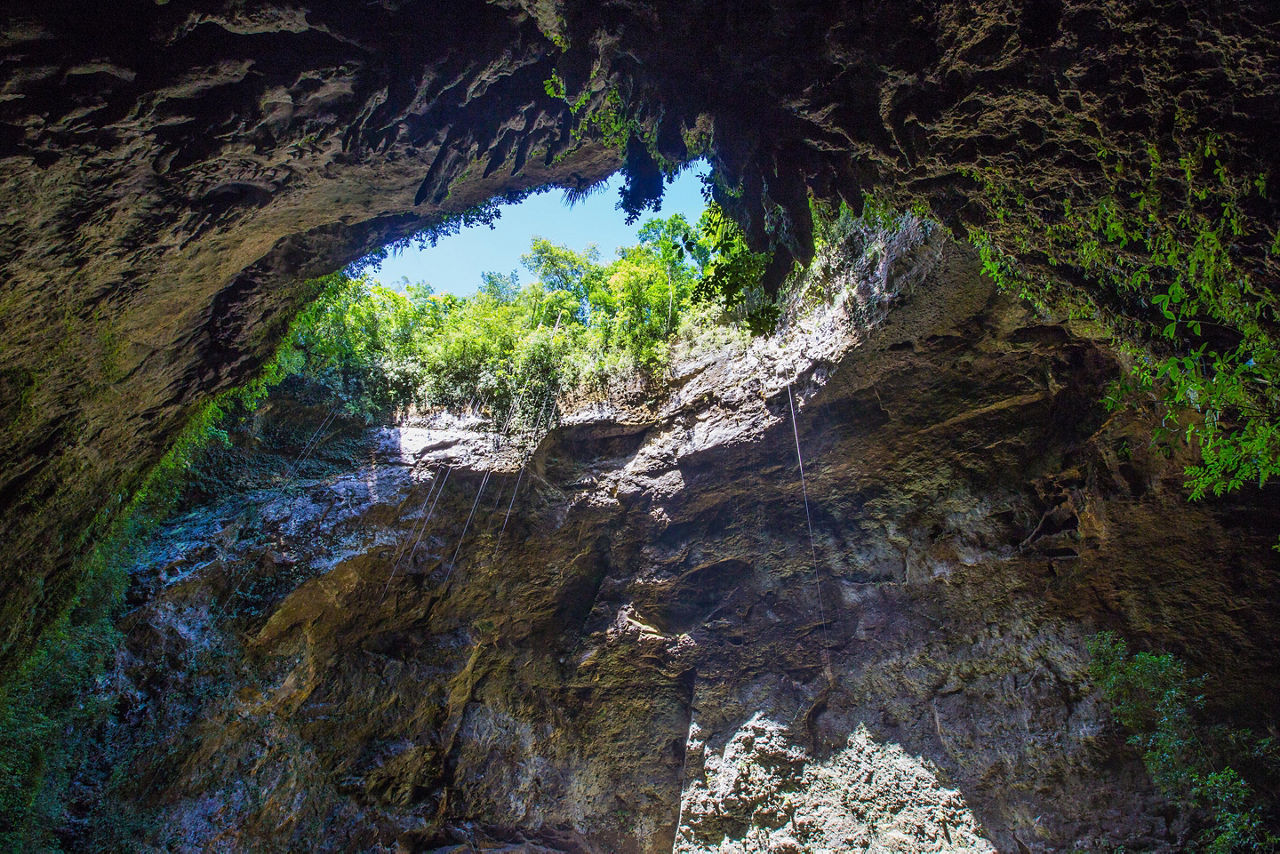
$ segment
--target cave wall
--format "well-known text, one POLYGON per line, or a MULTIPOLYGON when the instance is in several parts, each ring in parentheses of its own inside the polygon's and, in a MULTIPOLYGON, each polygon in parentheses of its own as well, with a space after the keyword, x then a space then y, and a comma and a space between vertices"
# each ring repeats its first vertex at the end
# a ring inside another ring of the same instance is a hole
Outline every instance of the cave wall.
MULTIPOLYGON (((64 604, 79 581, 71 567, 91 518, 118 503, 201 400, 251 375, 279 339, 310 275, 331 270, 379 244, 504 191, 552 182, 581 187, 627 161, 639 200, 652 193, 659 155, 674 163, 704 150, 739 197, 727 200, 757 243, 781 246, 773 272, 809 255, 806 190, 860 204, 862 189, 881 188, 902 203, 920 199, 951 226, 984 225, 1002 237, 972 170, 1036 188, 1030 206, 1096 196, 1108 186, 1103 152, 1140 153, 1149 141, 1219 132, 1239 173, 1275 172, 1279 23, 1267 3, 1111 2, 972 3, 965 0, 884 3, 398 2, 362 6, 319 0, 257 4, 230 2, 81 4, 22 0, 7 6, 0 43, 5 80, 0 106, 0 259, 3 263, 0 470, 2 660, 11 661, 64 604), (650 144, 614 150, 576 138, 567 106, 544 91, 553 69, 594 107, 616 90, 650 144)), ((1242 248, 1266 289, 1276 282, 1276 260, 1249 244, 1242 248)), ((1275 223, 1275 203, 1259 199, 1244 213, 1250 223, 1275 223)))
POLYGON ((651 407, 584 412, 544 435, 506 439, 450 422, 383 430, 340 471, 287 488, 232 494, 172 521, 139 564, 123 652, 103 684, 118 711, 101 736, 109 766, 72 806, 81 832, 110 828, 110 816, 132 816, 125 845, 250 850, 517 850, 587 852, 864 850, 933 851, 1189 850, 1190 818, 1158 793, 1088 680, 1085 638, 1111 627, 1207 670, 1216 707, 1266 726, 1280 679, 1271 641, 1280 632, 1274 532, 1280 523, 1276 502, 1184 501, 1180 458, 1149 444, 1153 420, 1104 411, 1099 392, 1120 368, 1107 343, 1070 324, 1047 324, 993 289, 971 254, 934 236, 897 258, 889 286, 869 290, 896 303, 887 316, 843 303, 794 325, 785 334, 679 364, 668 395, 651 407), (809 508, 803 495, 795 444, 803 449, 809 508))
POLYGON ((386 242, 504 193, 554 182, 579 187, 617 169, 617 155, 595 144, 570 145, 564 109, 542 91, 551 66, 538 30, 484 4, 417 4, 400 11, 372 8, 355 13, 342 3, 314 9, 208 4, 127 3, 93 12, 75 4, 14 10, 5 24, 2 178, 6 203, 0 233, 4 267, 1 376, 5 425, 0 443, 0 533, 6 570, 0 582, 0 658, 8 662, 67 600, 77 581, 69 563, 85 548, 79 537, 99 511, 116 507, 203 399, 247 379, 272 352, 301 303, 305 278, 330 272, 386 242))

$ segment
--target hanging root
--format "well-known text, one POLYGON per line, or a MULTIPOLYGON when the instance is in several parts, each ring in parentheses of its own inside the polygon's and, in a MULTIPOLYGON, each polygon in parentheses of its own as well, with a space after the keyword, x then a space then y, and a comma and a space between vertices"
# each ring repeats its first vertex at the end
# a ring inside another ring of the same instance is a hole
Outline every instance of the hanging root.
MULTIPOLYGON (((448 466, 439 482, 439 489, 436 493, 435 498, 420 525, 416 526, 417 535, 412 547, 406 552, 411 561, 416 552, 437 505, 452 468, 448 466)), ((400 563, 406 553, 402 550, 397 555, 382 594, 379 600, 379 605, 383 602, 394 578, 399 568, 400 563)), ((423 508, 431 498, 432 492, 435 488, 434 482, 423 503, 423 508)), ((412 530, 409 537, 415 537, 412 530)))
POLYGON ((454 553, 449 562, 449 566, 443 583, 447 583, 456 564, 457 559, 484 490, 490 478, 491 472, 486 470, 483 477, 471 509, 464 526, 454 553))
POLYGON ((830 661, 828 624, 825 615, 825 608, 819 575, 817 555, 803 462, 799 440, 793 398, 792 385, 788 383, 788 401, 792 424, 800 476, 808 533, 811 549, 811 555, 819 612, 823 633, 822 653, 824 670, 829 686, 834 683, 834 675, 830 661))

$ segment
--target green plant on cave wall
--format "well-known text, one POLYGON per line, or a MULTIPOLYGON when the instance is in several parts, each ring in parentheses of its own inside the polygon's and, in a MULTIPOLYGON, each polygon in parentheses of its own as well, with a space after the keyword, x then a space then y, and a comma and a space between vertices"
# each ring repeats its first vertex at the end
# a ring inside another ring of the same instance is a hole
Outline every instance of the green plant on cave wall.
POLYGON ((687 149, 673 160, 661 151, 658 144, 657 121, 646 115, 646 105, 625 96, 616 81, 602 79, 597 66, 575 96, 570 94, 565 79, 555 70, 544 82, 544 90, 548 96, 567 105, 573 122, 571 137, 575 146, 592 137, 623 156, 625 165, 618 207, 625 212, 627 224, 633 224, 647 210, 659 211, 665 182, 670 182, 682 167, 685 160, 696 156, 698 152, 687 149))
POLYGON ((78 767, 91 753, 110 754, 111 746, 98 742, 102 724, 111 712, 116 696, 98 682, 117 651, 121 637, 116 627, 128 581, 128 571, 179 499, 194 460, 210 446, 227 442, 226 418, 252 411, 292 367, 284 350, 252 382, 224 393, 196 410, 169 450, 127 497, 124 493, 105 502, 82 544, 77 576, 81 579, 69 607, 41 637, 32 653, 0 683, 0 850, 60 851, 55 831, 65 824, 65 793, 78 767))
POLYGON ((1127 378, 1115 387, 1107 402, 1113 407, 1145 399, 1157 399, 1164 412, 1164 430, 1180 433, 1200 450, 1201 462, 1186 469, 1192 499, 1234 491, 1248 482, 1261 486, 1280 472, 1280 315, 1276 295, 1255 280, 1255 271, 1242 262, 1241 246, 1253 246, 1272 256, 1280 255, 1280 234, 1247 234, 1245 208, 1267 202, 1267 175, 1235 176, 1224 163, 1220 140, 1211 134, 1197 143, 1184 142, 1168 157, 1155 145, 1148 145, 1140 163, 1099 151, 1111 190, 1088 206, 1074 206, 1068 198, 1049 212, 1033 199, 1033 189, 1014 190, 991 175, 973 169, 968 173, 992 213, 992 229, 974 234, 984 269, 1004 289, 1021 295, 1041 310, 1100 320, 1117 335, 1133 366, 1127 378), (1066 275, 1082 275, 1090 287, 1064 287, 1059 276, 1029 270, 996 246, 995 232, 1002 234, 1006 247, 1022 257, 1037 258, 1066 275))
POLYGON ((612 84, 603 84, 595 72, 576 96, 569 95, 565 79, 554 69, 551 76, 544 81, 544 90, 548 96, 565 103, 576 120, 571 133, 574 143, 580 142, 590 135, 594 135, 607 147, 623 152, 631 138, 640 140, 668 174, 678 169, 679 164, 668 161, 657 152, 655 131, 640 119, 642 110, 629 103, 617 86, 612 84), (593 90, 602 88, 602 93, 593 99, 593 90))
MULTIPOLYGON (((99 743, 102 723, 110 713, 116 695, 101 682, 103 673, 117 653, 120 637, 116 627, 129 581, 128 572, 181 499, 194 463, 211 448, 228 444, 227 425, 234 419, 246 417, 262 403, 271 389, 300 367, 297 351, 286 342, 251 381, 222 393, 195 409, 163 457, 132 487, 105 498, 92 524, 79 541, 75 577, 80 580, 69 605, 42 635, 33 650, 14 671, 0 677, 0 850, 60 851, 56 832, 65 825, 65 793, 80 764, 92 753, 110 755, 111 745, 99 743)), ((307 288, 313 299, 322 291, 322 284, 312 281, 307 288)), ((110 817, 112 823, 127 822, 136 817, 110 817)))
POLYGON ((1275 778, 1280 771, 1280 748, 1271 737, 1259 738, 1249 730, 1216 725, 1206 719, 1203 677, 1188 677, 1184 662, 1170 654, 1130 653, 1126 642, 1109 631, 1094 636, 1088 643, 1090 677, 1109 703, 1114 720, 1130 733, 1127 742, 1138 750, 1155 786, 1183 806, 1196 810, 1203 819, 1196 838, 1197 849, 1212 854, 1276 850, 1280 839, 1268 831, 1256 791, 1237 768, 1249 768, 1254 776, 1275 778))
POLYGON ((772 330, 780 315, 780 307, 776 301, 767 297, 761 287, 761 281, 769 259, 768 255, 752 251, 740 226, 720 206, 708 205, 701 224, 705 242, 710 250, 712 259, 695 291, 695 298, 705 301, 717 300, 731 310, 740 311, 753 334, 761 334, 772 330))

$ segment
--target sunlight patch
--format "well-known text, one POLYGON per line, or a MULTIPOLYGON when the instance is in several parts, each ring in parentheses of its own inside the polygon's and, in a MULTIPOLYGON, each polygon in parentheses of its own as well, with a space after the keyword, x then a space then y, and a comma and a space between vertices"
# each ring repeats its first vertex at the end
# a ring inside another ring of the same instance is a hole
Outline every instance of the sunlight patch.
POLYGON ((720 755, 706 749, 694 726, 689 736, 689 780, 682 795, 682 817, 674 852, 717 852, 721 854, 827 852, 996 852, 995 847, 984 838, 981 826, 957 790, 946 787, 938 778, 939 771, 926 759, 908 754, 898 744, 877 742, 862 724, 848 739, 846 746, 824 761, 814 761, 805 750, 789 742, 784 727, 757 714, 734 734, 720 755))

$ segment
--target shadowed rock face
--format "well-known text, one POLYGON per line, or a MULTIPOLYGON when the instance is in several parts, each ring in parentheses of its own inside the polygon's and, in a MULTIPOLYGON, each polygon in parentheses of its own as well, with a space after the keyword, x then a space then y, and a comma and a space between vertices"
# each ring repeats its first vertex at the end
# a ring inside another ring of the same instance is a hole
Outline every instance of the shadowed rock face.
MULTIPOLYGON (((1097 198, 1105 190, 1104 153, 1135 155, 1149 142, 1219 132, 1237 174, 1276 172, 1278 23, 1268 3, 1042 2, 770 3, 421 2, 121 3, 20 2, 9 4, 0 35, 5 82, 0 99, 0 256, 3 260, 0 469, 1 659, 9 662, 65 602, 78 580, 69 567, 90 519, 135 483, 200 400, 249 376, 270 351, 303 298, 301 280, 498 193, 551 182, 582 186, 620 165, 624 153, 574 141, 567 107, 544 92, 553 68, 595 108, 615 89, 662 156, 678 162, 707 143, 719 172, 744 192, 732 205, 755 241, 781 245, 775 270, 809 254, 805 188, 859 202, 862 188, 881 187, 899 200, 922 199, 953 226, 990 218, 970 168, 1032 192, 1031 202, 1097 198)), ((641 145, 626 150, 637 200, 652 192, 656 165, 641 145)), ((1267 288, 1276 282, 1276 260, 1251 244, 1242 249, 1267 288)), ((1276 203, 1257 199, 1243 212, 1248 223, 1276 221, 1276 203)), ((987 222, 998 242, 1007 237, 1003 222, 987 222)))
POLYGON ((116 789, 84 797, 106 813, 145 816, 143 835, 156 844, 248 850, 432 850, 439 846, 507 843, 519 850, 624 852, 862 850, 930 851, 1183 850, 1188 826, 1155 792, 1086 683, 1084 637, 1101 627, 1119 627, 1212 672, 1219 704, 1258 710, 1280 686, 1273 650, 1280 594, 1272 567, 1277 508, 1184 501, 1179 461, 1146 450, 1151 424, 1106 414, 1096 401, 1118 365, 1105 346, 1064 325, 1045 325, 991 290, 972 257, 935 237, 915 246, 879 296, 899 302, 889 314, 844 305, 795 324, 785 335, 682 365, 667 397, 650 410, 573 418, 537 443, 510 520, 503 517, 518 475, 510 445, 496 455, 488 434, 404 426, 380 435, 372 456, 356 455, 349 471, 292 489, 233 496, 174 522, 136 573, 142 604, 125 620, 126 650, 108 681, 127 698, 104 740, 130 762, 116 789), (794 447, 803 449, 813 529, 811 546, 794 447))

